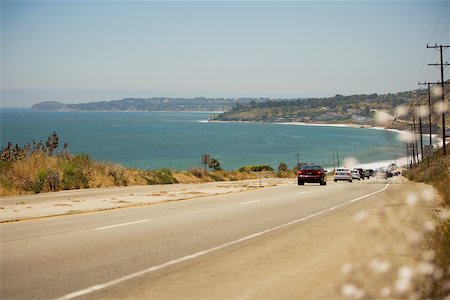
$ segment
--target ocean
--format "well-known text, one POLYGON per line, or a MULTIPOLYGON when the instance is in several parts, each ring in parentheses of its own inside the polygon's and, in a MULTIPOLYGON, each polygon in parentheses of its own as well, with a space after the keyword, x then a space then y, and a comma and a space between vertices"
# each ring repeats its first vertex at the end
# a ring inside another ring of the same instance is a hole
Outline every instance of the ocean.
POLYGON ((275 170, 282 161, 292 169, 297 162, 316 163, 328 168, 333 167, 333 157, 338 151, 341 167, 345 157, 355 158, 361 164, 393 160, 404 155, 404 145, 397 140, 397 133, 388 131, 363 128, 356 128, 317 126, 298 126, 281 124, 224 122, 207 122, 210 113, 195 112, 45 112, 26 109, 0 109, 1 118, 1 147, 10 142, 21 146, 33 140, 44 141, 55 130, 59 136, 60 150, 66 141, 69 146, 69 151, 74 154, 87 153, 95 160, 112 162, 135 168, 146 169, 168 168, 182 170, 201 165, 201 155, 207 153, 212 157, 218 159, 224 169, 231 170, 247 165, 270 164, 275 170))

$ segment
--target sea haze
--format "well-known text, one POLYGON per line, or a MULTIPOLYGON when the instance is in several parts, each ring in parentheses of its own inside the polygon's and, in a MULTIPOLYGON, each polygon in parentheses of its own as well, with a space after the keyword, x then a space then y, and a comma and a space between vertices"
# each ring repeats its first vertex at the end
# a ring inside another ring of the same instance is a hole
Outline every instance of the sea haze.
POLYGON ((290 168, 295 166, 298 153, 302 162, 313 162, 329 167, 333 167, 333 156, 338 150, 341 161, 345 157, 354 157, 361 163, 389 160, 403 155, 403 145, 397 141, 395 132, 371 129, 311 126, 298 126, 258 123, 231 123, 203 122, 208 119, 209 113, 155 112, 42 112, 25 109, 1 109, 1 144, 3 148, 8 142, 23 145, 34 140, 45 140, 55 130, 60 138, 60 149, 66 141, 72 154, 86 153, 96 160, 119 163, 129 167, 148 169, 167 168, 184 170, 189 167, 201 165, 201 154, 208 153, 219 160, 224 169, 236 169, 245 165, 270 164, 275 170, 281 162, 286 162, 290 168))

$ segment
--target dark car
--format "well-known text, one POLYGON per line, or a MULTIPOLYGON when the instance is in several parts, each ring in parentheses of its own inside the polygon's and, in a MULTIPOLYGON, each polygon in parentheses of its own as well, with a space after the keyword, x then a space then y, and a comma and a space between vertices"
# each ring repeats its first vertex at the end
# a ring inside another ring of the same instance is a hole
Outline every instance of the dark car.
POLYGON ((366 177, 368 180, 370 176, 368 171, 361 168, 356 168, 356 170, 358 170, 360 174, 361 179, 363 179, 363 181, 366 177))
POLYGON ((320 183, 320 185, 326 185, 327 175, 326 177, 326 172, 321 166, 317 165, 303 165, 305 166, 301 166, 298 172, 298 185, 304 185, 305 181, 307 183, 320 183))

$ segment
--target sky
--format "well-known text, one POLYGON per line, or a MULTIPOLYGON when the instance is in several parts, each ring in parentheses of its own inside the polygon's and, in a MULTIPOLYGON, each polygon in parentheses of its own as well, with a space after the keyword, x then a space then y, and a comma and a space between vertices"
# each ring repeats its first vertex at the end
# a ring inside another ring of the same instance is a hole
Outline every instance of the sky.
MULTIPOLYGON (((127 97, 257 97, 290 98, 325 97, 341 94, 394 93, 418 88, 417 81, 438 81, 439 69, 426 65, 439 62, 439 51, 425 48, 427 44, 450 44, 450 0, 393 1, 137 1, 22 1, 1 0, 1 107, 28 107, 42 101, 55 101, 73 103, 120 99, 127 97)), ((444 60, 450 60, 450 47, 444 54, 444 60)))

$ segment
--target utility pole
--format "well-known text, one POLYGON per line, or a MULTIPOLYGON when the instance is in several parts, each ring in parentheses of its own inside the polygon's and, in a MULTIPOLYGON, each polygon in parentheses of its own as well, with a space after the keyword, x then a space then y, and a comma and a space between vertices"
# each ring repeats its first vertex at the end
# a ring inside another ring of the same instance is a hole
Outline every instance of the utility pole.
POLYGON ((430 86, 432 85, 439 84, 439 82, 422 82, 424 83, 418 82, 419 85, 427 85, 428 89, 428 107, 429 111, 428 112, 429 130, 429 145, 432 146, 432 131, 431 114, 432 110, 431 103, 431 91, 430 86))
POLYGON ((424 158, 423 153, 423 144, 422 129, 422 125, 421 108, 420 103, 418 104, 419 112, 419 130, 420 138, 421 154, 421 160, 423 161, 424 158))
POLYGON ((333 151, 333 174, 335 171, 336 167, 335 160, 335 156, 333 151))
POLYGON ((415 165, 416 163, 415 146, 414 148, 415 140, 415 134, 413 130, 413 126, 414 125, 410 124, 410 128, 413 135, 413 139, 411 143, 412 149, 412 164, 415 165))
MULTIPOLYGON (((444 66, 449 66, 450 64, 446 63, 443 63, 443 50, 444 50, 450 47, 450 45, 439 45, 435 44, 434 46, 429 46, 427 43, 427 48, 430 48, 439 49, 440 53, 440 63, 430 64, 427 65, 432 66, 440 66, 441 80, 441 91, 442 93, 441 98, 443 107, 444 107, 445 101, 445 92, 444 71, 444 66)), ((446 137, 445 116, 445 111, 443 108, 442 117, 442 128, 443 150, 443 154, 446 155, 446 137)))
POLYGON ((409 167, 409 144, 408 143, 404 143, 406 144, 406 152, 407 164, 409 167))
POLYGON ((413 133, 414 143, 416 151, 416 155, 415 160, 418 164, 419 162, 419 154, 417 140, 417 134, 416 123, 414 113, 413 116, 413 133))
POLYGON ((340 167, 339 160, 339 155, 338 151, 336 151, 337 159, 337 167, 339 168, 340 167))

